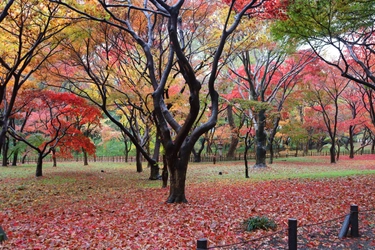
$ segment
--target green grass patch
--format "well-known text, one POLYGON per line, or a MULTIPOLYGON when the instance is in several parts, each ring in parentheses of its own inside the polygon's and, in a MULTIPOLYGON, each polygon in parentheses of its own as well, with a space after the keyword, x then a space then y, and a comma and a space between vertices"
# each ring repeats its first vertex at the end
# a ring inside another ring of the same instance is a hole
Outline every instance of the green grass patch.
POLYGON ((262 230, 275 230, 277 229, 277 225, 275 221, 264 216, 254 216, 244 221, 243 223, 245 231, 250 231, 248 232, 254 231, 259 229, 262 230))

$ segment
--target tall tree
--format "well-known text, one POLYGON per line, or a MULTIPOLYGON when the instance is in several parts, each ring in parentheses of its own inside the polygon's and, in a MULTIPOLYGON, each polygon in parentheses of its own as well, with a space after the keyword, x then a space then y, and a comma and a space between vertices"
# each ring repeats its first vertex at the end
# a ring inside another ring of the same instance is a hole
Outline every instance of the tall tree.
MULTIPOLYGON (((111 3, 99 0, 90 2, 90 6, 94 6, 102 12, 98 14, 84 8, 89 5, 73 4, 69 1, 53 0, 53 2, 63 5, 87 18, 106 24, 123 32, 134 45, 139 48, 138 53, 129 58, 139 57, 138 63, 146 82, 152 86, 152 111, 155 121, 163 145, 170 174, 170 192, 167 202, 186 202, 185 185, 188 162, 194 145, 201 136, 215 126, 218 114, 218 102, 219 96, 215 88, 215 84, 227 39, 236 29, 246 12, 262 5, 263 1, 251 1, 238 10, 237 15, 233 15, 234 1, 229 5, 227 16, 215 32, 221 35, 208 46, 204 46, 205 51, 200 50, 200 43, 198 38, 205 39, 208 35, 204 20, 215 19, 213 13, 220 3, 216 2, 178 0, 171 4, 162 0, 158 0, 111 3), (168 87, 174 84, 174 79, 184 82, 189 95, 185 102, 189 110, 188 114, 178 122, 168 108, 165 94, 168 87), (201 95, 204 85, 208 90, 207 100, 204 105, 210 106, 207 122, 199 123, 205 109, 201 109, 201 95)), ((101 95, 108 95, 107 91, 102 91, 101 95)), ((108 84, 105 81, 104 87, 108 84)))

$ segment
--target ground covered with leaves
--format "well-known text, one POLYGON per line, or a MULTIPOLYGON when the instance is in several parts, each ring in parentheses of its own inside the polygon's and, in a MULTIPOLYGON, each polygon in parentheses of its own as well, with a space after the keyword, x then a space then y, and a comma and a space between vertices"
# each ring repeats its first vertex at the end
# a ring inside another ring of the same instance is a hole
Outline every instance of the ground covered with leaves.
POLYGON ((289 217, 298 220, 298 249, 351 249, 355 248, 375 249, 375 156, 358 156, 353 160, 344 157, 335 165, 328 164, 328 158, 293 158, 279 160, 265 169, 251 169, 250 179, 245 179, 243 162, 208 164, 190 164, 186 192, 189 203, 185 204, 165 204, 169 189, 162 189, 160 181, 148 181, 148 169, 142 174, 135 173, 135 164, 113 163, 93 163, 86 167, 79 163, 60 163, 57 168, 50 167, 49 162, 45 164, 44 178, 33 178, 34 169, 32 165, 0 168, 0 225, 5 231, 9 239, 0 245, 1 249, 195 249, 198 239, 207 238, 209 247, 216 249, 287 249, 287 226, 289 217), (345 216, 349 211, 351 203, 359 205, 360 229, 361 237, 339 239, 338 235, 345 216), (259 230, 252 232, 244 232, 243 221, 253 216, 265 216, 275 221, 278 228, 274 231, 259 230))

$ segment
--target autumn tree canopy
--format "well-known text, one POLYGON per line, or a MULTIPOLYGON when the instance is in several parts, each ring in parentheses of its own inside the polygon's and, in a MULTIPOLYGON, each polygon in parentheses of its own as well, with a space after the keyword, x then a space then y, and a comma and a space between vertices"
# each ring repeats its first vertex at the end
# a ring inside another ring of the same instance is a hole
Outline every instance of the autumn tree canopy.
POLYGON ((375 6, 375 1, 322 0, 318 1, 302 0, 291 1, 287 9, 285 20, 280 20, 275 26, 273 31, 276 36, 301 45, 309 45, 322 60, 339 70, 342 76, 371 88, 375 89, 374 62, 374 41, 375 37, 374 23, 375 17, 373 13, 375 6))
POLYGON ((71 21, 67 18, 61 19, 55 19, 54 17, 64 15, 56 4, 44 1, 34 1, 12 0, 0 2, 0 42, 1 46, 0 51, 0 101, 3 105, 3 110, 0 119, 1 128, 0 135, 0 151, 3 148, 9 123, 9 119, 15 102, 16 102, 18 92, 23 85, 28 84, 32 76, 46 60, 56 52, 57 46, 63 37, 58 35, 65 28, 70 25, 71 21))

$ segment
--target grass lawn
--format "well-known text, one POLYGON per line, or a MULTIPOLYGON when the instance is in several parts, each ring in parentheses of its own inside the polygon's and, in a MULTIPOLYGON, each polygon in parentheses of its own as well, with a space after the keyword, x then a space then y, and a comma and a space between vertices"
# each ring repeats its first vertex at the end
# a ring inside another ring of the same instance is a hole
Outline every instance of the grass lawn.
POLYGON ((329 226, 333 232, 323 231, 325 227, 306 227, 306 235, 302 235, 298 244, 302 248, 332 247, 338 249, 350 249, 351 244, 375 244, 371 238, 375 229, 375 221, 372 217, 363 219, 360 230, 367 232, 359 239, 350 239, 338 240, 337 235, 343 220, 341 217, 348 213, 351 204, 358 204, 360 211, 372 211, 375 207, 375 156, 365 155, 350 159, 343 156, 337 164, 329 164, 329 157, 313 157, 278 159, 266 169, 250 169, 250 179, 244 178, 244 162, 193 163, 189 164, 186 193, 189 204, 166 204, 168 189, 161 189, 161 181, 148 181, 149 170, 145 169, 144 173, 136 173, 134 164, 122 163, 90 163, 89 167, 77 162, 59 163, 54 169, 49 162, 44 164, 43 177, 35 178, 35 165, 27 165, 0 168, 0 225, 5 231, 9 239, 0 245, 0 249, 195 249, 197 239, 208 238, 209 246, 230 245, 250 240, 249 244, 234 245, 225 249, 259 249, 286 248, 287 218, 296 218, 301 229, 306 226, 336 219, 329 226), (275 233, 261 230, 253 232, 243 232, 242 222, 252 216, 265 216, 275 221, 278 227, 275 233), (275 234, 255 241, 251 240, 269 234, 275 234))

